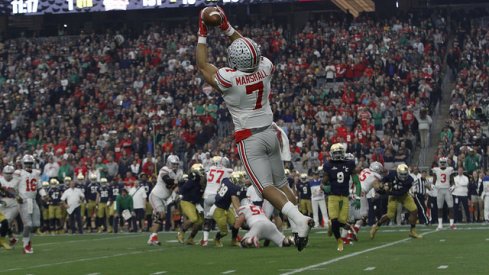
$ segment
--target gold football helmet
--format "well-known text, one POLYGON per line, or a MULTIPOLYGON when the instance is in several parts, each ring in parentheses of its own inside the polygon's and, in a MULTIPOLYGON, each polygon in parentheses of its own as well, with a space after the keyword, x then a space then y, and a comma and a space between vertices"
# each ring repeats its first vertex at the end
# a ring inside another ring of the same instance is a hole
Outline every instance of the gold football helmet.
POLYGON ((336 143, 331 146, 330 151, 331 159, 336 161, 345 159, 346 150, 345 149, 342 144, 338 143, 336 143))

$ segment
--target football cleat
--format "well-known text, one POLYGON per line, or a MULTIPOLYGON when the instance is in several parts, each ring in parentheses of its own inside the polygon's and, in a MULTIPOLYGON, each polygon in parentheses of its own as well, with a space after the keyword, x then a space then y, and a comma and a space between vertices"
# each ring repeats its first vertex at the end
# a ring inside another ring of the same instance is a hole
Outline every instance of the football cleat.
POLYGON ((451 230, 456 230, 457 228, 458 227, 454 224, 450 225, 450 227, 451 230))
POLYGON ((266 239, 264 242, 264 247, 268 247, 270 244, 270 240, 266 239))
POLYGON ((223 247, 223 245, 221 241, 217 239, 215 239, 215 246, 218 247, 223 247))
POLYGON ((442 226, 437 226, 436 231, 440 231, 444 229, 443 228, 442 226))
POLYGON ((288 236, 284 238, 282 245, 284 247, 288 247, 294 245, 295 245, 294 238, 293 236, 288 236))
POLYGON ((11 250, 12 248, 9 244, 5 238, 6 237, 0 237, 0 247, 2 247, 6 250, 11 250))
POLYGON ((13 238, 10 238, 9 243, 10 246, 15 246, 17 243, 17 239, 15 237, 11 237, 13 238))
POLYGON ((188 238, 186 242, 185 243, 185 244, 190 245, 195 245, 195 243, 193 239, 194 238, 188 238))
POLYGON ((30 240, 26 246, 24 246, 23 253, 26 254, 33 254, 33 251, 30 240))
POLYGON ((231 246, 235 246, 239 247, 240 246, 240 242, 236 239, 232 239, 234 240, 231 240, 231 246))
POLYGON ((340 237, 338 240, 337 238, 337 251, 342 252, 344 248, 343 247, 343 241, 340 237))
POLYGON ((202 239, 201 241, 200 239, 200 246, 204 247, 208 246, 208 241, 202 239))
POLYGON ((419 239, 423 238, 422 236, 417 234, 415 228, 413 228, 410 230, 409 237, 417 239, 419 239))
POLYGON ((371 229, 370 232, 370 238, 373 239, 374 239, 377 232, 379 230, 379 226, 376 224, 374 224, 371 229))
POLYGON ((148 245, 154 245, 152 246, 161 245, 161 242, 159 240, 157 235, 153 235, 155 236, 150 236, 150 237, 147 242, 148 245))
POLYGON ((179 243, 184 244, 184 232, 180 231, 177 233, 177 239, 179 243))
POLYGON ((301 251, 307 246, 308 242, 308 235, 311 228, 314 227, 314 222, 310 217, 306 218, 306 224, 301 226, 303 227, 302 228, 298 226, 298 233, 294 233, 295 237, 294 240, 296 248, 297 246, 298 251, 301 251), (304 236, 299 236, 302 235, 304 236))
POLYGON ((349 232, 349 238, 350 236, 352 240, 356 242, 358 242, 357 232, 356 228, 352 225, 349 225, 349 229, 350 227, 348 234, 349 232))

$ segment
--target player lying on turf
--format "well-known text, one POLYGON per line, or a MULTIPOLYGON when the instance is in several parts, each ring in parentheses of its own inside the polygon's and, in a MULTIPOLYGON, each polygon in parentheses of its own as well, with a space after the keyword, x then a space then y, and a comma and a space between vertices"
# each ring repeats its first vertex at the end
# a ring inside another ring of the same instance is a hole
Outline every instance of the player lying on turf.
POLYGON ((287 247, 293 245, 293 238, 287 238, 278 230, 275 224, 271 222, 269 218, 267 218, 263 210, 260 206, 254 205, 248 198, 241 200, 241 206, 238 210, 239 215, 233 227, 237 230, 246 222, 247 226, 249 227, 249 231, 245 235, 241 241, 241 247, 259 247, 259 241, 263 239, 273 241, 278 247, 287 247))
POLYGON ((284 166, 281 157, 281 142, 278 137, 276 128, 272 126, 273 120, 273 115, 270 104, 270 84, 275 68, 270 60, 261 56, 260 46, 251 39, 243 36, 230 25, 222 9, 218 8, 217 13, 221 19, 219 27, 232 42, 228 49, 228 56, 229 66, 218 69, 207 61, 208 50, 207 43, 208 27, 204 21, 208 8, 201 10, 199 21, 198 43, 196 49, 196 59, 197 67, 207 83, 222 94, 224 100, 231 114, 235 128, 235 137, 240 157, 253 184, 261 196, 267 200, 289 218, 292 230, 296 238, 295 242, 299 252, 307 246, 309 230, 313 224, 312 219, 303 215, 298 209, 295 195, 288 185, 284 172, 284 166))

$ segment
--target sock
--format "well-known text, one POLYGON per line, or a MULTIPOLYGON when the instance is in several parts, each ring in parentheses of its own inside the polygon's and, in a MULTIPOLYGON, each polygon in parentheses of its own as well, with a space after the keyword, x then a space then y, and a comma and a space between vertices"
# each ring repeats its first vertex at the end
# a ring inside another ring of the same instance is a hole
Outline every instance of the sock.
POLYGON ((443 219, 442 218, 438 218, 438 221, 439 227, 442 227, 443 219))
POLYGON ((203 239, 204 241, 208 241, 209 233, 209 231, 203 231, 203 239))
POLYGON ((303 221, 304 216, 298 209, 296 206, 289 201, 289 202, 286 203, 281 210, 282 213, 284 214, 297 225, 302 219, 303 221))
POLYGON ((454 225, 454 219, 450 219, 449 222, 450 220, 450 226, 454 225))
POLYGON ((291 232, 293 233, 297 233, 297 225, 292 221, 293 220, 289 218, 288 220, 290 225, 291 232))
POLYGON ((30 237, 24 237, 23 240, 23 245, 24 247, 27 246, 30 240, 30 237))
POLYGON ((413 229, 415 228, 415 224, 411 224, 410 226, 412 230, 413 229))
POLYGON ((232 240, 235 240, 237 238, 238 234, 238 229, 236 229, 233 227, 232 229, 231 227, 232 236, 232 240))

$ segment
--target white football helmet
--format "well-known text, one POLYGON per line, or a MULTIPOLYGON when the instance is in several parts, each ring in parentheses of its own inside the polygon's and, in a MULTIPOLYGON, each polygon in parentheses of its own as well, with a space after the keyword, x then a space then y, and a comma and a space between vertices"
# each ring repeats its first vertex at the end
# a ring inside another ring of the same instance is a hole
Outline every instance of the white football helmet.
POLYGON ((229 66, 234 69, 245 72, 254 72, 258 67, 261 60, 261 51, 259 45, 251 39, 246 37, 242 37, 233 41, 231 45, 227 49, 229 66))
POLYGON ((369 169, 373 172, 380 174, 382 174, 384 170, 384 168, 382 164, 382 163, 375 161, 370 164, 369 169))
POLYGON ((440 157, 439 160, 439 166, 442 168, 446 168, 448 165, 448 159, 445 157, 440 157))
POLYGON ((7 181, 9 181, 13 179, 13 173, 15 172, 15 168, 11 165, 7 165, 3 168, 3 172, 2 173, 4 177, 7 181))
POLYGON ((35 160, 33 156, 29 154, 27 154, 23 156, 22 161, 23 168, 27 170, 28 169, 32 170, 33 166, 34 166, 35 160))
POLYGON ((409 176, 409 167, 405 164, 399 164, 397 168, 397 177, 401 180, 406 180, 409 176))
POLYGON ((167 159, 167 166, 171 169, 175 171, 179 168, 180 161, 178 156, 174 155, 169 155, 167 159))

